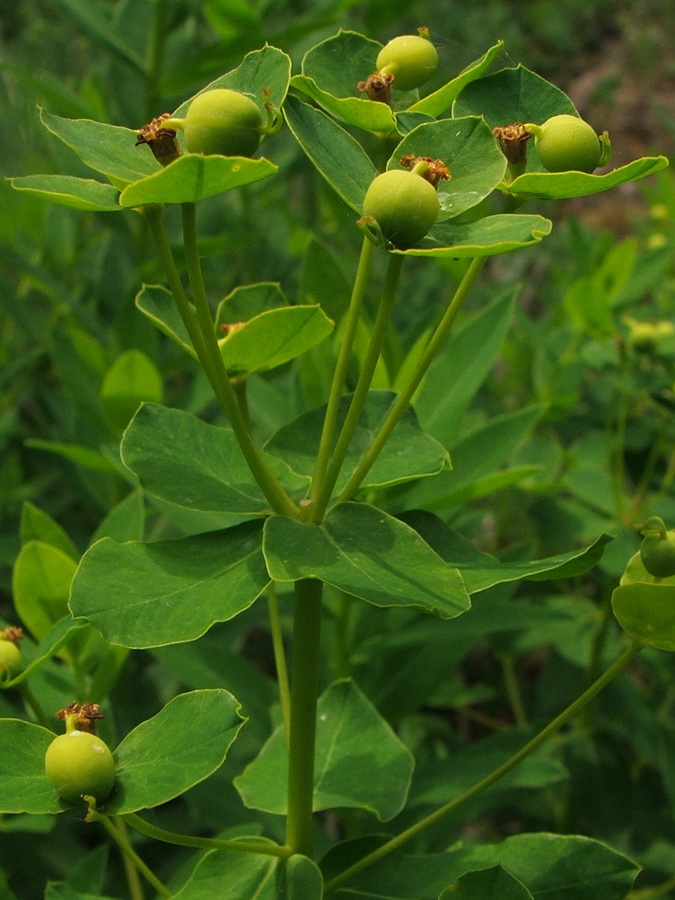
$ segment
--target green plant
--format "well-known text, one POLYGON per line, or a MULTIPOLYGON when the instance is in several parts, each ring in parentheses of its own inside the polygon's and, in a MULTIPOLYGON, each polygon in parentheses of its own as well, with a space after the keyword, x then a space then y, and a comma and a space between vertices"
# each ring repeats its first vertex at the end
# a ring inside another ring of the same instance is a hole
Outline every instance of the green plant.
MULTIPOLYGON (((136 314, 161 332, 161 352, 150 338, 124 351, 67 319, 66 372, 96 425, 96 451, 73 441, 41 444, 108 478, 112 494, 104 522, 78 543, 46 513, 26 503, 13 574, 13 610, 27 628, 26 666, 3 683, 7 700, 0 723, 0 792, 3 813, 47 819, 63 809, 43 770, 54 736, 44 709, 56 690, 104 706, 115 752, 115 785, 86 785, 97 799, 86 815, 121 852, 129 894, 142 897, 141 876, 159 896, 320 900, 323 896, 427 900, 507 892, 517 898, 628 896, 638 871, 638 837, 574 819, 575 800, 570 773, 592 765, 598 747, 616 759, 618 781, 642 775, 628 754, 613 753, 639 730, 602 691, 633 691, 634 681, 618 677, 639 657, 659 702, 645 756, 667 738, 668 667, 654 650, 673 650, 668 621, 643 623, 624 616, 623 598, 657 588, 631 558, 614 605, 629 640, 611 622, 608 579, 597 578, 601 602, 591 603, 581 585, 610 543, 591 516, 555 546, 548 518, 535 541, 517 541, 524 503, 511 507, 509 489, 544 503, 558 499, 554 485, 535 483, 550 468, 550 446, 535 429, 547 413, 553 431, 557 402, 498 406, 494 383, 483 389, 515 312, 516 286, 482 282, 490 258, 539 252, 552 223, 521 203, 593 194, 659 171, 667 160, 648 156, 604 174, 542 172, 535 158, 513 173, 492 129, 571 111, 565 94, 520 66, 491 72, 500 43, 431 93, 381 102, 363 96, 357 78, 380 65, 381 44, 345 29, 308 50, 296 76, 287 54, 267 43, 196 96, 224 90, 251 94, 258 109, 283 109, 288 131, 268 148, 289 174, 269 197, 262 188, 279 170, 271 159, 187 152, 161 166, 134 129, 41 113, 49 131, 97 175, 29 175, 12 180, 23 196, 121 220, 124 209, 157 247, 157 261, 142 257, 145 281, 135 297, 136 314), (272 239, 285 229, 303 250, 302 275, 274 282, 259 275, 276 264, 286 277, 296 258, 272 239), (507 510, 493 527, 510 533, 490 546, 490 523, 480 503, 492 497, 507 510), (276 217, 306 195, 316 220, 276 217), (536 692, 517 671, 518 660, 545 671, 536 692), (469 818, 483 829, 480 839, 456 843, 456 833, 469 818), (240 209, 254 247, 233 246, 240 209), (234 279, 247 257, 252 279, 234 279), (515 809, 520 833, 491 842, 511 830, 515 809), (424 195, 421 217, 409 192, 424 195), (327 234, 339 243, 340 255, 326 248, 327 234)), ((124 892, 111 866, 104 882, 98 848, 48 892, 101 897, 124 892)), ((571 298, 566 324, 600 331, 605 320, 582 319, 571 298)), ((562 340, 541 330, 531 343, 556 358, 562 340)), ((155 125, 150 141, 172 126, 192 99, 155 125)), ((547 370, 543 363, 532 380, 545 392, 547 370)))

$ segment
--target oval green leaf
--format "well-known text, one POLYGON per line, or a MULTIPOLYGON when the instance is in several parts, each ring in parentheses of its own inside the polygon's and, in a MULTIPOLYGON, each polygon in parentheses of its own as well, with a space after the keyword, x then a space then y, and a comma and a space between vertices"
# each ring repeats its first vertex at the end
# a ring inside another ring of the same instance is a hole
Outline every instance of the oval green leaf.
MULTIPOLYGON (((414 765, 412 754, 395 734, 391 727, 353 682, 345 680, 332 684, 318 700, 313 805, 314 812, 334 808, 355 808, 371 811, 381 821, 388 821, 400 812, 405 804, 414 765)), ((276 729, 259 754, 233 782, 246 807, 283 815, 287 807, 287 740, 284 727, 276 729)))
POLYGON ((22 720, 3 717, 0 721, 0 813, 11 813, 53 814, 61 811, 62 807, 53 787, 46 777, 44 760, 46 751, 55 736, 54 732, 42 727, 22 720))
POLYGON ((92 180, 66 175, 51 175, 45 174, 10 178, 11 187, 56 204, 84 211, 119 211, 123 208, 118 203, 119 192, 115 186, 92 180))
POLYGON ((333 324, 318 305, 308 306, 297 305, 271 309, 257 315, 233 330, 218 342, 223 360, 230 376, 247 375, 257 372, 269 371, 298 357, 323 340, 332 332, 333 324))
POLYGON ((489 256, 514 251, 539 242, 552 231, 552 221, 537 215, 497 214, 463 224, 448 222, 435 225, 429 234, 414 247, 404 251, 391 251, 403 255, 447 258, 473 258, 477 256, 489 256))
POLYGON ((196 154, 185 154, 158 171, 127 186, 120 195, 120 206, 131 208, 151 204, 174 204, 194 202, 258 181, 275 173, 278 167, 265 158, 252 159, 243 157, 207 156, 196 154))
POLYGON ((612 594, 612 606, 615 617, 623 629, 634 638, 648 645, 667 651, 675 651, 675 584, 657 583, 633 583, 620 585, 612 594))
POLYGON ((321 111, 290 95, 284 107, 286 119, 293 134, 305 153, 320 173, 347 205, 360 214, 364 196, 370 184, 378 173, 376 168, 359 143, 334 120, 321 111))
POLYGON ((174 798, 211 775, 223 762, 232 743, 246 720, 235 697, 226 690, 209 688, 178 695, 153 717, 141 723, 123 739, 114 752, 117 769, 117 782, 110 800, 106 805, 106 813, 122 815, 157 806, 174 798))
POLYGON ((445 619, 454 618, 470 608, 470 599, 461 576, 456 568, 443 561, 415 531, 400 521, 367 504, 343 503, 335 506, 320 526, 279 516, 270 516, 265 525, 264 550, 271 577, 282 582, 291 582, 303 578, 317 578, 378 607, 402 606, 416 608, 445 619))
POLYGON ((252 604, 270 581, 261 552, 261 528, 259 522, 249 522, 224 531, 211 532, 181 539, 149 543, 133 542, 119 543, 109 538, 102 538, 85 553, 73 582, 70 603, 74 615, 84 617, 98 628, 108 642, 132 648, 144 648, 194 640, 217 622, 231 619, 252 604))

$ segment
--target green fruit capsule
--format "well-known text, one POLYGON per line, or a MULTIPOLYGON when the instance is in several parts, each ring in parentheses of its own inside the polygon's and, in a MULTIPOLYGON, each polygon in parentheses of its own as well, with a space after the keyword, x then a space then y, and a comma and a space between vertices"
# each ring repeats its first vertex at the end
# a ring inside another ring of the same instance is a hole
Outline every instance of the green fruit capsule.
POLYGON ((11 640, 0 639, 0 676, 5 675, 11 677, 19 671, 21 666, 21 652, 17 645, 11 640))
POLYGON ((542 126, 526 124, 524 127, 535 135, 535 149, 540 160, 545 169, 550 172, 580 171, 591 174, 601 163, 603 155, 603 147, 599 138, 591 126, 579 117, 567 113, 551 117, 542 126))
POLYGON ((398 249, 407 249, 424 237, 435 223, 440 211, 440 206, 436 190, 430 182, 415 172, 393 169, 377 176, 367 190, 363 206, 364 216, 372 216, 377 222, 385 239, 398 249))
POLYGON ((111 751, 105 743, 94 734, 77 730, 72 730, 55 738, 47 749, 45 757, 45 771, 48 778, 61 798, 72 803, 79 802, 83 796, 92 796, 99 801, 105 800, 112 790, 115 778, 115 765, 111 751))
POLYGON ((641 529, 644 536, 640 548, 640 558, 646 571, 655 578, 660 579, 669 578, 675 576, 675 530, 667 531, 663 520, 658 517, 650 517, 641 529))
POLYGON ((384 46, 377 57, 376 66, 380 73, 390 73, 394 75, 393 87, 398 90, 411 90, 419 87, 427 81, 438 67, 439 59, 436 49, 429 39, 418 35, 403 35, 394 38, 384 46))
POLYGON ((184 120, 169 119, 163 127, 183 129, 187 152, 208 155, 243 156, 251 156, 259 146, 263 131, 262 114, 257 104, 249 97, 239 92, 228 89, 212 89, 196 96, 189 107, 184 120))

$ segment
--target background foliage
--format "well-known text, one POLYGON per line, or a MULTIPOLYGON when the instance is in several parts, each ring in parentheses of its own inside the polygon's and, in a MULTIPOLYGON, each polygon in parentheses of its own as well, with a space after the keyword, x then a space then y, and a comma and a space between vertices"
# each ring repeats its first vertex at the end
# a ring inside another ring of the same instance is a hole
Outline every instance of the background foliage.
MULTIPOLYGON (((555 232, 539 247, 495 259, 442 359, 435 365, 415 403, 426 430, 451 450, 454 469, 428 480, 389 487, 385 500, 391 512, 425 506, 484 550, 507 562, 545 557, 593 542, 603 532, 616 537, 591 575, 519 586, 514 616, 506 624, 489 611, 512 590, 507 584, 486 592, 479 620, 459 620, 450 642, 410 611, 333 607, 323 662, 325 681, 352 675, 365 697, 348 696, 366 722, 372 703, 396 730, 406 752, 392 753, 403 770, 408 752, 416 761, 409 806, 395 821, 398 830, 440 801, 437 772, 444 771, 448 795, 472 784, 563 706, 615 655, 620 636, 610 616, 609 597, 638 542, 631 525, 655 514, 675 525, 674 258, 675 181, 669 170, 636 187, 560 206, 531 200, 525 211, 552 216, 555 232), (484 334, 481 354, 461 354, 484 334), (447 389, 461 372, 461 388, 447 389)), ((594 126, 611 130, 617 165, 645 152, 669 152, 675 132, 670 4, 626 2, 447 3, 431 20, 428 3, 103 0, 96 2, 19 0, 1 14, 0 100, 5 127, 0 162, 4 176, 61 171, 88 176, 76 157, 43 128, 35 104, 53 115, 90 118, 133 129, 179 102, 267 41, 288 52, 298 72, 304 51, 343 26, 382 40, 428 24, 447 70, 458 71, 502 38, 511 64, 527 65, 565 89, 594 126)), ((189 519, 160 501, 145 505, 116 448, 140 399, 186 409, 212 423, 222 422, 203 377, 134 307, 139 284, 163 281, 141 217, 50 208, 2 183, 0 232, 0 618, 11 621, 13 605, 49 570, 48 594, 58 605, 80 554, 96 538, 167 538, 189 528, 189 519)), ((656 896, 667 896, 675 844, 675 796, 672 656, 647 650, 636 676, 614 683, 577 725, 518 772, 420 841, 415 851, 441 851, 449 834, 488 842, 529 831, 598 836, 646 867, 638 887, 666 886, 656 896)), ((358 238, 351 213, 320 180, 285 129, 264 146, 284 175, 204 203, 201 246, 207 279, 222 298, 247 281, 279 282, 287 297, 311 302, 328 280, 336 313, 345 308, 358 238)), ((245 794, 248 765, 259 743, 273 740, 278 718, 268 626, 255 606, 199 641, 110 658, 109 671, 118 672, 104 729, 113 743, 182 690, 228 688, 245 706, 251 720, 215 777, 221 795, 233 797, 224 814, 212 787, 198 786, 158 812, 163 826, 221 831, 262 823, 269 834, 278 834, 278 797, 254 813, 242 807, 229 784, 236 773, 245 794)), ((41 897, 46 880, 68 881, 73 891, 112 892, 119 862, 112 855, 105 883, 104 845, 73 816, 7 816, 1 821, 0 866, 9 879, 0 896, 41 897), (30 851, 31 869, 18 865, 30 851)), ((264 440, 307 408, 324 402, 330 370, 318 349, 294 365, 250 378, 251 411, 264 440)), ((396 312, 398 332, 374 386, 395 389, 388 374, 430 326, 436 299, 459 277, 460 265, 450 258, 432 267, 411 259, 396 312)), ((138 849, 165 879, 179 881, 187 853, 142 840, 138 849)), ((55 709, 72 699, 56 663, 41 678, 39 693, 55 709)), ((350 811, 341 826, 354 838, 373 829, 373 812, 350 811)), ((398 813, 397 796, 372 797, 368 808, 385 820, 398 813)), ((495 894, 519 897, 511 875, 491 868, 495 894)), ((2 692, 0 713, 13 716, 23 707, 13 693, 2 692)), ((488 887, 464 882, 468 897, 488 887)))

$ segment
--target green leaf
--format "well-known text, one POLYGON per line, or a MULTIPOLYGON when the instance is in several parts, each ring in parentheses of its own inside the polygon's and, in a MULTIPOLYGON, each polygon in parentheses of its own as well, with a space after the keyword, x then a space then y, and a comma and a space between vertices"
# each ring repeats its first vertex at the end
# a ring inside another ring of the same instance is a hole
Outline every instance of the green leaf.
MULTIPOLYGON (((560 89, 528 69, 520 65, 513 68, 506 68, 473 81, 464 88, 453 105, 453 116, 483 116, 490 129, 516 123, 542 123, 553 115, 564 114, 579 115, 573 103, 560 89)), ((528 152, 528 169, 543 169, 534 153, 528 152)))
POLYGON ((486 869, 469 872, 463 875, 440 895, 439 900, 497 900, 534 900, 533 896, 527 888, 521 882, 499 865, 486 869))
POLYGON ((252 604, 269 582, 260 546, 260 523, 249 522, 224 531, 211 532, 178 540, 169 540, 152 543, 129 542, 120 544, 109 538, 101 539, 85 553, 73 582, 70 603, 74 615, 84 617, 97 627, 109 642, 132 648, 144 648, 194 640, 206 631, 216 622, 231 619, 252 604))
POLYGON ((265 525, 264 550, 271 577, 282 582, 296 581, 301 578, 317 578, 379 607, 406 606, 417 608, 444 618, 452 618, 466 611, 471 604, 461 577, 455 568, 443 562, 415 532, 398 520, 369 505, 354 503, 342 503, 334 507, 320 526, 296 521, 280 516, 270 516, 265 525))
POLYGON ((669 160, 664 156, 642 157, 609 172, 601 174, 589 174, 575 171, 555 173, 541 172, 534 172, 523 174, 500 188, 506 193, 524 197, 532 197, 548 199, 565 199, 592 195, 651 175, 669 166, 669 160))
POLYGON ((508 291, 476 313, 451 333, 444 349, 432 364, 415 401, 415 406, 422 428, 432 434, 446 446, 452 446, 460 427, 463 413, 490 370, 506 335, 514 308, 515 296, 513 291, 508 291))
MULTIPOLYGON (((641 642, 665 651, 675 651, 675 583, 650 583, 623 583, 612 592, 612 608, 617 621, 626 632, 641 642)), ((672 582, 673 578, 666 580, 672 582)))
POLYGON ((54 733, 43 727, 21 720, 10 718, 0 718, 0 812, 6 813, 54 814, 61 811, 61 805, 53 787, 46 777, 44 759, 47 748, 55 737, 54 733))
POLYGON ((285 861, 283 875, 286 900, 323 900, 323 879, 321 871, 315 862, 307 857, 300 854, 294 854, 285 861))
MULTIPOLYGON (((248 52, 238 67, 218 77, 207 85, 200 93, 217 88, 227 88, 249 94, 262 108, 268 100, 280 109, 285 100, 290 80, 291 61, 288 55, 276 47, 265 45, 264 47, 248 52)), ((174 111, 173 116, 183 116, 190 104, 193 98, 189 98, 174 111)))
POLYGON ((122 815, 157 806, 174 798, 211 775, 223 762, 245 719, 241 714, 238 702, 227 690, 212 689, 195 691, 177 695, 156 715, 140 724, 124 738, 114 752, 117 770, 117 781, 110 802, 106 804, 106 814, 122 815))
POLYGON ((351 125, 373 133, 385 133, 395 131, 396 125, 392 109, 388 104, 370 100, 356 87, 359 81, 365 81, 376 68, 376 59, 383 45, 355 32, 343 30, 319 43, 307 52, 302 63, 302 74, 291 78, 291 84, 314 100, 333 116, 351 125))
POLYGON ((196 359, 196 355, 191 343, 189 335, 170 291, 161 285, 144 285, 136 296, 135 301, 136 307, 164 333, 196 359))
POLYGON ((77 565, 73 558, 58 548, 37 540, 33 540, 23 545, 15 562, 12 579, 15 609, 24 625, 37 640, 45 637, 53 626, 68 614, 68 598, 71 584, 77 565))
MULTIPOLYGON (((58 621, 45 635, 31 652, 29 657, 19 673, 3 685, 8 688, 20 684, 36 669, 42 664, 53 657, 77 635, 84 630, 91 627, 83 620, 75 620, 69 614, 58 621)), ((22 650, 22 658, 27 658, 28 652, 22 650)))
POLYGON ((277 900, 276 874, 280 859, 270 856, 218 850, 209 852, 201 858, 187 882, 182 889, 172 895, 172 900, 254 900, 277 900))
POLYGON ((332 330, 333 324, 319 306, 287 306, 280 308, 268 310, 257 315, 219 340, 220 351, 228 371, 232 375, 269 371, 301 355, 327 337, 332 330))
POLYGON ((56 116, 42 109, 40 118, 47 129, 75 152, 86 165, 109 178, 117 187, 159 171, 160 166, 147 146, 136 147, 137 131, 86 119, 70 119, 56 116))
POLYGON ((25 501, 21 510, 20 533, 22 545, 34 540, 40 541, 55 547, 75 560, 79 560, 80 554, 72 541, 63 528, 49 515, 29 501, 25 501))
POLYGON ((458 853, 464 865, 476 868, 488 865, 501 865, 526 886, 536 900, 623 900, 640 868, 635 862, 602 842, 582 836, 540 833, 515 835, 506 839, 501 844, 477 846, 458 853))
POLYGON ((132 208, 150 204, 178 204, 199 201, 262 179, 276 172, 278 167, 265 158, 228 157, 216 155, 184 154, 162 169, 125 187, 120 194, 119 202, 122 207, 132 208))
MULTIPOLYGON (((444 447, 421 430, 412 406, 408 408, 366 478, 363 487, 384 486, 435 474, 449 466, 449 457, 444 447)), ((322 406, 304 413, 295 421, 279 430, 265 446, 266 451, 286 461, 293 470, 311 477, 314 469, 326 407, 322 406)), ((368 450, 386 417, 396 397, 392 391, 370 391, 358 426, 352 440, 336 486, 336 493, 346 484, 364 453, 368 450)), ((336 430, 338 434, 349 407, 350 397, 344 397, 341 402, 336 430)))
POLYGON ((535 581, 552 580, 578 576, 593 567, 601 557, 605 546, 613 539, 607 535, 602 535, 586 548, 578 548, 568 552, 533 561, 503 562, 482 551, 431 513, 422 511, 415 511, 405 515, 404 519, 416 529, 437 554, 460 571, 470 594, 481 591, 498 584, 527 579, 535 581))
POLYGON ((407 134, 394 151, 387 165, 388 169, 402 168, 399 162, 404 155, 423 156, 441 159, 449 168, 452 177, 447 181, 441 181, 437 188, 440 210, 438 222, 455 217, 476 206, 497 187, 504 177, 506 160, 484 120, 479 117, 466 117, 454 119, 444 119, 419 125, 407 134))
POLYGON ((290 95, 284 107, 287 122, 296 139, 312 163, 345 203, 360 215, 364 196, 370 184, 378 173, 375 167, 358 142, 331 118, 324 113, 290 95))
MULTIPOLYGON (((382 821, 387 821, 397 815, 405 804, 414 764, 412 755, 371 703, 350 680, 342 680, 331 685, 318 700, 313 806, 314 811, 335 808, 356 808, 371 811, 382 821)), ((246 806, 281 815, 286 814, 287 792, 287 739, 284 728, 280 725, 266 743, 259 754, 233 782, 246 806)))
POLYGON ((462 224, 450 222, 435 225, 427 236, 420 240, 414 247, 404 251, 393 251, 404 255, 454 259, 481 256, 489 256, 513 251, 539 242, 551 232, 552 224, 550 220, 537 215, 505 214, 498 214, 482 218, 475 222, 462 224))
MULTIPOLYGON (((536 734, 536 728, 522 727, 491 735, 450 750, 445 759, 420 764, 416 771, 408 807, 439 806, 460 795, 486 777, 518 751, 536 734)), ((495 796, 513 790, 542 791, 567 778, 566 768, 556 759, 556 747, 544 746, 533 753, 481 795, 480 801, 485 801, 485 806, 494 808, 495 796)))
POLYGON ((462 90, 471 82, 482 76, 503 49, 503 41, 499 41, 491 47, 477 60, 465 67, 460 74, 432 93, 414 103, 409 107, 408 111, 424 114, 436 118, 448 109, 462 90))
POLYGON ((10 178, 12 187, 53 203, 80 210, 93 211, 120 211, 122 207, 118 203, 119 191, 114 186, 93 180, 66 175, 55 175, 43 174, 10 178))
POLYGON ((147 401, 161 402, 163 391, 162 377, 153 362, 140 350, 132 349, 123 353, 117 358, 104 377, 100 393, 102 411, 105 419, 115 431, 120 433, 124 430, 142 402, 147 401))
POLYGON ((92 472, 108 475, 118 475, 118 470, 108 458, 102 453, 89 447, 70 443, 33 438, 29 438, 24 442, 26 446, 52 453, 62 457, 73 463, 77 466, 92 472))
POLYGON ((96 42, 100 44, 102 48, 130 64, 142 75, 146 76, 146 66, 143 59, 123 38, 111 25, 108 19, 99 13, 97 7, 83 0, 56 0, 65 9, 69 17, 73 20, 96 42))
POLYGON ((288 302, 279 284, 275 282, 263 282, 235 287, 220 303, 217 310, 215 320, 217 328, 234 323, 246 322, 263 312, 289 306, 288 302))
POLYGON ((436 900, 441 892, 466 873, 499 865, 527 888, 535 900, 624 900, 639 870, 635 862, 602 842, 582 836, 539 833, 515 835, 497 844, 478 844, 440 854, 408 856, 397 851, 353 878, 341 889, 332 894, 337 900, 411 900, 436 900))
MULTIPOLYGON (((123 462, 139 479, 145 491, 150 495, 198 515, 194 521, 202 523, 202 530, 221 528, 246 519, 260 516, 269 510, 269 504, 252 476, 231 429, 211 425, 184 411, 145 403, 131 422, 123 438, 121 452, 123 462)), ((270 457, 271 468, 292 493, 306 490, 309 479, 292 474, 286 462, 270 457)))

